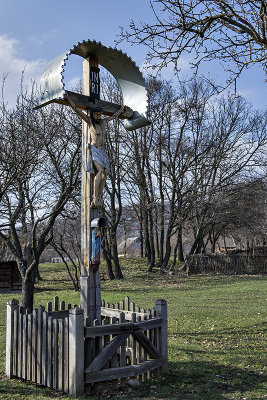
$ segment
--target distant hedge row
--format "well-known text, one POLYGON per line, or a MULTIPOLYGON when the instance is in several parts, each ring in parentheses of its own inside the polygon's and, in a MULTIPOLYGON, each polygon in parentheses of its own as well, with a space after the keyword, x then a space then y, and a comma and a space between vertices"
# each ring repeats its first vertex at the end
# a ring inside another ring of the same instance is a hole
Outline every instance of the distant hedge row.
POLYGON ((225 255, 219 254, 209 254, 207 255, 193 255, 187 256, 186 263, 186 270, 189 275, 194 274, 225 274, 229 275, 236 274, 267 274, 267 259, 266 255, 236 254, 229 254, 225 255))

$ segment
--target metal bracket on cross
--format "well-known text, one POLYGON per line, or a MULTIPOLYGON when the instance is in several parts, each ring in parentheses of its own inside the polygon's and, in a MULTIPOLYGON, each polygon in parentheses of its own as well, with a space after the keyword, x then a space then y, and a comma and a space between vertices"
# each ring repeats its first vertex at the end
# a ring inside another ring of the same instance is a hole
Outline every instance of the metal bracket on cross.
POLYGON ((111 115, 120 109, 120 105, 103 101, 96 97, 91 97, 65 90, 64 73, 67 63, 69 55, 74 54, 87 59, 93 53, 98 59, 99 63, 111 73, 117 81, 121 90, 123 99, 123 104, 129 108, 126 113, 120 116, 124 121, 124 125, 127 130, 133 130, 151 124, 146 118, 147 102, 147 92, 145 86, 145 81, 140 71, 134 62, 124 53, 119 50, 110 47, 108 48, 104 46, 99 42, 87 40, 75 45, 69 50, 60 55, 49 62, 44 71, 41 78, 41 103, 35 108, 37 109, 53 102, 62 104, 69 105, 67 98, 69 98, 81 109, 88 109, 98 106, 102 108, 104 114, 111 115))

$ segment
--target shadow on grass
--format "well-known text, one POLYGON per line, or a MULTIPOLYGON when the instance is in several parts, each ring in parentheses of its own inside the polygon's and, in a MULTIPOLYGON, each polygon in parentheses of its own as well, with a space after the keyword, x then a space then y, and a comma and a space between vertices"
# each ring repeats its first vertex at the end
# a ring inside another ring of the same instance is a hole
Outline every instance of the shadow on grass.
MULTIPOLYGON (((233 394, 233 399, 240 398, 240 395, 251 392, 263 392, 265 379, 264 375, 246 371, 242 369, 226 366, 219 365, 211 362, 197 362, 179 362, 169 363, 169 368, 170 372, 167 376, 160 378, 156 381, 156 387, 154 396, 168 400, 176 399, 179 400, 187 400, 191 399, 198 400, 229 400, 229 395, 233 394)), ((257 399, 264 399, 264 393, 263 395, 257 399)), ((149 391, 153 383, 150 382, 149 391)))
MULTIPOLYGON (((1 392, 0 399, 25 399, 32 398, 30 399, 46 398, 58 398, 60 394, 45 387, 42 387, 30 382, 25 382, 19 379, 13 379, 9 380, 4 377, 4 379, 0 379, 0 394, 1 392)), ((62 398, 65 396, 63 395, 59 397, 62 398)))
MULTIPOLYGON (((169 375, 145 382, 130 393, 120 392, 120 398, 124 400, 143 398, 149 399, 180 400, 220 400, 239 399, 244 396, 250 399, 264 400, 264 385, 265 379, 264 375, 229 366, 223 366, 212 362, 189 361, 185 362, 169 362, 169 375), (260 397, 252 397, 254 393, 258 393, 260 397)), ((5 378, 0 380, 0 388, 1 398, 11 399, 46 398, 53 398, 58 397, 63 398, 68 396, 28 382, 23 382, 18 379, 9 380, 5 378)), ((118 397, 110 396, 110 400, 118 397)))

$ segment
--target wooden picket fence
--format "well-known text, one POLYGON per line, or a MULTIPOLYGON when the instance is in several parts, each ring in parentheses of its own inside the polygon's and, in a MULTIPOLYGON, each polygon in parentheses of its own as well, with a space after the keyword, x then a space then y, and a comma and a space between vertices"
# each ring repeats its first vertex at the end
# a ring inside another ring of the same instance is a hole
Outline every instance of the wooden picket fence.
POLYGON ((72 308, 71 304, 67 304, 67 309, 65 309, 65 302, 58 303, 58 297, 55 297, 53 306, 50 301, 47 305, 47 309, 41 305, 31 313, 19 306, 19 302, 15 300, 8 302, 7 309, 7 369, 8 375, 24 379, 68 393, 69 387, 69 312, 72 308))
POLYGON ((267 259, 266 255, 260 254, 230 254, 203 254, 191 255, 187 256, 186 263, 186 270, 189 275, 194 274, 223 274, 227 275, 242 274, 267 274, 267 259))
POLYGON ((74 396, 89 392, 91 387, 98 382, 111 381, 112 385, 123 387, 126 383, 126 378, 136 377, 140 380, 167 373, 168 363, 167 330, 167 302, 161 299, 156 301, 153 310, 144 310, 129 301, 129 297, 117 304, 109 304, 102 300, 101 315, 101 320, 95 320, 92 326, 88 326, 88 320, 84 320, 84 311, 75 305, 59 303, 57 296, 54 300, 54 307, 50 301, 46 309, 41 305, 31 313, 25 312, 16 299, 7 303, 6 373, 8 377, 17 377, 37 383, 74 396))

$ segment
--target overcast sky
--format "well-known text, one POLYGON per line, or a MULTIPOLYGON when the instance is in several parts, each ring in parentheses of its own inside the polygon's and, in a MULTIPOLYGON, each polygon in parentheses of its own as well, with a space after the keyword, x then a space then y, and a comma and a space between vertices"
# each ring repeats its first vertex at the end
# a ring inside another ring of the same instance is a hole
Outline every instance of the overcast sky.
MULTIPOLYGON (((1 79, 8 74, 5 86, 5 96, 10 104, 14 103, 20 84, 21 71, 25 69, 24 80, 27 85, 32 80, 38 81, 44 67, 50 60, 71 48, 75 44, 86 39, 101 41, 103 45, 115 47, 114 41, 120 32, 120 26, 127 27, 132 18, 135 22, 144 21, 151 22, 155 19, 149 5, 149 0, 63 0, 0 0, 0 75, 1 79)), ((244 96, 257 108, 266 108, 267 102, 265 76, 260 67, 255 67, 244 73, 237 83, 238 92, 244 96)), ((131 46, 125 42, 117 46, 125 52, 141 67, 145 61, 146 49, 142 45, 131 46)), ((202 67, 203 73, 220 81, 224 75, 216 64, 209 63, 202 67)), ((186 75, 190 73, 189 65, 186 56, 181 61, 182 73, 186 75)), ((77 74, 77 70, 69 71, 69 76, 75 78, 77 74)), ((173 70, 169 67, 166 76, 170 77, 173 70)))

